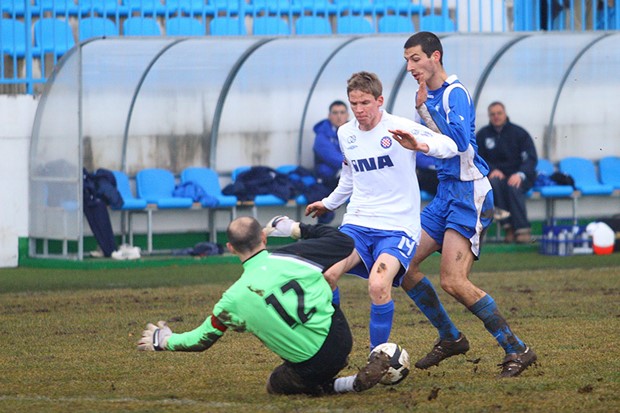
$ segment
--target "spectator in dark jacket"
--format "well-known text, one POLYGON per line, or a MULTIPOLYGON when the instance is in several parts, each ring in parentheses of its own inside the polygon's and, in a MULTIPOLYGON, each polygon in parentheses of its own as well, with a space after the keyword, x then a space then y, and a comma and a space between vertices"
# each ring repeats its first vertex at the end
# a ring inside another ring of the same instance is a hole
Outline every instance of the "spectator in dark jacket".
MULTIPOLYGON (((315 172, 318 182, 326 187, 326 194, 331 193, 337 186, 342 165, 343 157, 338 142, 337 131, 339 127, 347 122, 349 117, 347 105, 343 101, 337 100, 330 104, 328 118, 321 121, 316 124, 313 129, 316 135, 313 146, 315 167, 315 172)), ((327 224, 332 221, 334 217, 334 212, 319 217, 319 223, 327 224)), ((307 200, 311 203, 318 199, 313 200, 307 200)))
POLYGON ((500 102, 493 102, 488 107, 488 112, 490 123, 476 134, 478 152, 488 164, 490 169, 489 177, 493 190, 496 208, 510 214, 498 214, 505 216, 500 222, 506 232, 506 242, 526 243, 531 242, 531 226, 527 217, 526 202, 526 194, 533 185, 536 179, 537 152, 532 139, 528 132, 520 126, 511 123, 506 113, 505 106, 500 102))

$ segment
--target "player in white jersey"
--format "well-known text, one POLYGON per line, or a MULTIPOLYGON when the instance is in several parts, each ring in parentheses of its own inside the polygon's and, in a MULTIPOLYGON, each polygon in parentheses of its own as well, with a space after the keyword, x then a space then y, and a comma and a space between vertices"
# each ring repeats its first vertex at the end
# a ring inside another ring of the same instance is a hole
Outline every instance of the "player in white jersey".
MULTIPOLYGON (((384 101, 381 82, 374 73, 360 72, 352 75, 347 86, 348 99, 355 118, 339 128, 338 135, 340 146, 345 160, 338 186, 328 197, 307 206, 306 215, 318 216, 330 210, 334 210, 350 199, 340 230, 355 239, 356 250, 349 258, 345 271, 368 279, 371 304, 369 328, 371 349, 388 340, 391 329, 394 310, 394 303, 391 297, 391 286, 399 286, 420 238, 420 192, 415 171, 416 150, 438 158, 447 158, 455 156, 457 152, 456 144, 450 139, 411 120, 389 114, 381 108, 384 101), (409 150, 397 142, 404 131, 409 132, 409 150)), ((325 273, 333 288, 341 274, 325 273)))
POLYGON ((416 110, 427 126, 452 138, 458 147, 458 156, 445 160, 435 160, 439 181, 437 195, 421 214, 422 232, 419 246, 403 281, 403 287, 439 332, 439 339, 431 351, 416 363, 416 367, 426 369, 453 355, 462 354, 469 350, 469 343, 463 334, 458 331, 445 312, 432 285, 420 270, 420 263, 437 250, 442 254, 440 269, 441 287, 464 305, 481 320, 505 351, 500 377, 515 377, 536 361, 536 354, 516 336, 500 313, 492 297, 469 281, 469 274, 473 263, 479 256, 481 238, 493 219, 493 195, 487 176, 489 169, 484 160, 478 155, 475 134, 475 109, 470 94, 454 75, 448 76, 442 65, 443 49, 439 38, 431 32, 418 32, 409 38, 404 45, 404 56, 407 63, 407 70, 417 80, 419 87, 416 97, 416 110))

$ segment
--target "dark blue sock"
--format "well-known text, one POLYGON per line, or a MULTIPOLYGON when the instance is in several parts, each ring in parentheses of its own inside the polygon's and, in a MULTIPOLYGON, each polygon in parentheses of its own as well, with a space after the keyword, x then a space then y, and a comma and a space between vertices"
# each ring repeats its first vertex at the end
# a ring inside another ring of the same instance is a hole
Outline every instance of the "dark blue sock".
POLYGON ((438 331, 440 340, 447 340, 454 341, 459 338, 460 332, 453 323, 440 301, 432 284, 425 276, 420 282, 407 292, 407 295, 415 302, 418 307, 431 323, 438 331))
POLYGON ((482 320, 486 329, 495 337, 497 341, 507 353, 521 353, 525 351, 526 346, 511 330, 506 321, 501 315, 495 302, 492 297, 487 294, 469 308, 472 313, 482 320))
POLYGON ((371 302, 369 329, 370 333, 370 350, 374 349, 377 345, 388 342, 392 325, 394 310, 394 304, 393 300, 391 300, 384 304, 377 305, 371 302))
POLYGON ((340 304, 340 299, 339 288, 337 287, 333 292, 333 294, 332 303, 339 306, 340 304))

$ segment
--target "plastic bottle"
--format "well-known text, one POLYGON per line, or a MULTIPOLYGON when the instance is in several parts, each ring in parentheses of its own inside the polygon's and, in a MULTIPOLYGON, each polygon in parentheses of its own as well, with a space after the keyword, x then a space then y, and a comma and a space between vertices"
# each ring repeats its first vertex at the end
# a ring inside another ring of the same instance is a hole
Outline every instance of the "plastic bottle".
POLYGON ((556 241, 554 235, 553 229, 550 227, 545 237, 546 243, 545 253, 548 255, 554 255, 556 254, 556 250, 555 245, 556 241))
POLYGON ((567 231, 566 238, 566 255, 570 256, 573 255, 574 244, 574 240, 575 236, 574 232, 571 230, 572 231, 567 231))
POLYGON ((566 255, 566 251, 567 241, 566 243, 567 237, 567 230, 563 229, 558 235, 558 255, 560 256, 564 256, 566 255))

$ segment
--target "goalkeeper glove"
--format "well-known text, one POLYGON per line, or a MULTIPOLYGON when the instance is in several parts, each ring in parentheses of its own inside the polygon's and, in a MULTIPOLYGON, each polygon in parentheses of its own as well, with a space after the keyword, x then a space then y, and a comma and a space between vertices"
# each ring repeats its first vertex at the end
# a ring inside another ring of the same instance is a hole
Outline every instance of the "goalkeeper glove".
POLYGON ((172 332, 165 321, 159 321, 156 326, 151 323, 148 323, 145 330, 143 331, 141 339, 138 342, 138 350, 145 351, 157 351, 166 350, 167 339, 172 335, 172 332))
POLYGON ((293 220, 286 216, 275 216, 268 222, 264 229, 264 234, 268 236, 279 237, 291 237, 298 240, 301 236, 300 223, 293 220))

